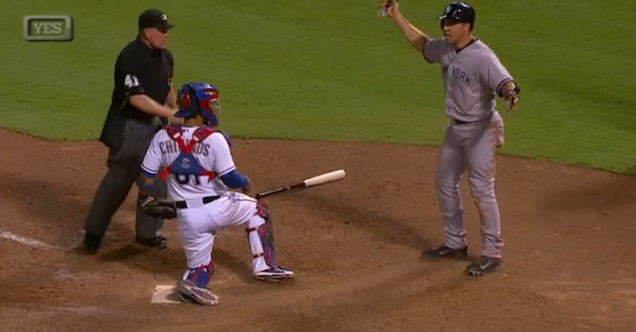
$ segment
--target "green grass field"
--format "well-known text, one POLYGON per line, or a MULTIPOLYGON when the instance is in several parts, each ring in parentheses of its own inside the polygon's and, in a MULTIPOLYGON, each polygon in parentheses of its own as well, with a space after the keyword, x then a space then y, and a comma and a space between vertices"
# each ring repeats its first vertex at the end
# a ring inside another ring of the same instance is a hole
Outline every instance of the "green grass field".
MULTIPOLYGON (((169 46, 175 54, 176 86, 192 80, 208 80, 221 88, 223 128, 236 137, 273 137, 428 144, 440 144, 446 121, 441 79, 438 67, 427 64, 408 44, 390 20, 377 18, 378 0, 275 1, 245 0, 221 1, 58 1, 26 0, 3 7, 0 36, 4 48, 1 56, 2 92, 0 96, 2 126, 53 139, 96 139, 110 102, 114 61, 122 47, 135 36, 138 15, 148 7, 160 7, 176 25, 169 46), (70 43, 34 43, 23 40, 22 16, 40 14, 73 15, 75 20, 75 41, 70 43)), ((636 97, 630 88, 636 86, 636 45, 626 33, 636 30, 636 10, 629 0, 619 0, 603 6, 600 0, 554 2, 549 0, 497 2, 480 0, 471 2, 477 7, 476 33, 497 52, 523 89, 518 112, 505 115, 507 142, 501 153, 554 160, 622 172, 636 166, 636 97)), ((447 1, 402 0, 403 13, 416 25, 433 36, 439 36, 437 16, 447 1)))

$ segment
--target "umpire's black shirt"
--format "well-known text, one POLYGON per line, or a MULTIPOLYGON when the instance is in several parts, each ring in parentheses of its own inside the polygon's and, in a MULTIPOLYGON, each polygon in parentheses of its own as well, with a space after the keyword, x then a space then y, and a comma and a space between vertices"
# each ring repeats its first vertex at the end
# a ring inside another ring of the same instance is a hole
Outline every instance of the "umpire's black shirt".
POLYGON ((170 91, 173 77, 174 61, 172 54, 168 49, 155 49, 150 47, 138 37, 126 46, 120 53, 116 62, 114 76, 114 85, 111 104, 100 138, 101 142, 110 147, 119 145, 126 119, 132 118, 147 122, 149 126, 153 126, 153 120, 156 116, 144 112, 131 105, 128 99, 131 95, 142 94, 146 95, 161 105, 165 104, 170 91))

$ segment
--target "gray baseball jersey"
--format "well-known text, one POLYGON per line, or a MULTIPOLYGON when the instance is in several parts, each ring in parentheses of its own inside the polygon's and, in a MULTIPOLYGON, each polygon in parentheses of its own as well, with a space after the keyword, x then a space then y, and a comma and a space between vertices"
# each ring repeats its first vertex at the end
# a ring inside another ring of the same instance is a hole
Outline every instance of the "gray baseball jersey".
POLYGON ((446 115, 459 121, 470 122, 482 120, 496 110, 496 98, 503 86, 514 79, 502 64, 496 54, 484 43, 480 39, 475 40, 461 50, 457 51, 441 37, 427 42, 423 54, 425 60, 430 63, 442 63, 442 75, 446 93, 446 115))

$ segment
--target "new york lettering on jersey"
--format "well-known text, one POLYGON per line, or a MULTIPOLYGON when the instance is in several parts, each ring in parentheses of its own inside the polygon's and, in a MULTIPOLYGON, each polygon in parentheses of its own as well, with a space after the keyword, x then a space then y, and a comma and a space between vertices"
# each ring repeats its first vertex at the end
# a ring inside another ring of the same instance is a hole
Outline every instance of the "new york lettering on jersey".
POLYGON ((427 43, 424 54, 425 59, 430 63, 441 62, 443 70, 442 71, 446 93, 447 115, 456 120, 466 122, 473 122, 482 120, 496 110, 496 98, 504 84, 514 80, 491 49, 479 39, 476 38, 462 49, 456 50, 442 39, 436 39, 427 43))
POLYGON ((453 78, 454 82, 456 82, 461 85, 463 85, 467 87, 469 87, 474 78, 474 75, 466 72, 464 69, 456 66, 452 66, 451 72, 446 74, 449 75, 453 78))

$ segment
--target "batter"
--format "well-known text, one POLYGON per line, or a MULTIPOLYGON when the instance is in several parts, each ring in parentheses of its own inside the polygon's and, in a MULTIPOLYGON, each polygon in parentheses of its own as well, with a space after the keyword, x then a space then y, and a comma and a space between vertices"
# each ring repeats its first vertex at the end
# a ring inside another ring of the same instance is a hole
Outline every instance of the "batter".
POLYGON ((220 298, 207 287, 214 272, 211 256, 217 230, 233 226, 245 226, 252 255, 253 276, 258 280, 273 281, 294 278, 294 272, 278 266, 275 258, 273 232, 269 209, 261 202, 247 195, 251 188, 249 179, 237 172, 230 150, 229 137, 214 128, 218 125, 219 93, 215 87, 207 83, 189 83, 181 87, 178 97, 179 110, 175 116, 184 118, 184 125, 171 125, 158 132, 150 144, 142 164, 142 176, 138 184, 143 205, 151 202, 155 199, 147 194, 159 170, 165 168, 160 175, 167 182, 169 199, 175 203, 188 268, 179 284, 180 299, 185 302, 194 302, 204 305, 216 305, 220 298), (228 189, 238 189, 243 192, 232 191, 228 189))
POLYGON ((508 111, 515 109, 520 91, 509 72, 502 64, 493 50, 473 34, 476 13, 472 6, 464 2, 452 2, 446 6, 444 14, 439 17, 444 38, 431 38, 410 24, 401 13, 397 1, 383 0, 383 5, 387 13, 401 30, 409 42, 420 52, 428 63, 440 64, 446 95, 446 114, 451 120, 444 137, 436 178, 437 193, 442 214, 445 241, 440 246, 424 251, 424 258, 468 258, 468 246, 464 224, 462 201, 459 185, 464 172, 468 169, 470 189, 481 218, 482 253, 479 259, 467 266, 466 273, 475 277, 499 270, 502 266, 502 250, 504 243, 501 233, 500 211, 495 197, 495 158, 497 148, 503 144, 503 122, 496 109, 496 96, 503 97, 508 101, 507 107, 508 111))

